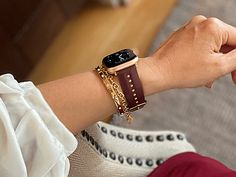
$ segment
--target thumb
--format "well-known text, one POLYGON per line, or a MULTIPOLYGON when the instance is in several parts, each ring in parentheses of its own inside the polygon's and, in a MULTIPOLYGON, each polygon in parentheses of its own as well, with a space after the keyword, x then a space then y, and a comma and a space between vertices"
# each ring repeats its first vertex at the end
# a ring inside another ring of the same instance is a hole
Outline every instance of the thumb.
POLYGON ((221 55, 222 65, 223 73, 221 74, 225 75, 235 70, 236 70, 236 49, 233 50, 225 54, 223 54, 221 55))

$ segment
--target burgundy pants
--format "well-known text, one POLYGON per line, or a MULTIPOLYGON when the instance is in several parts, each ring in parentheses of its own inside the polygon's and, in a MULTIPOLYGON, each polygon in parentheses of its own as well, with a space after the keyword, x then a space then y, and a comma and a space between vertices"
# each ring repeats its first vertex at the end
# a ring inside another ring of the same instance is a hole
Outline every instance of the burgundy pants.
POLYGON ((166 161, 160 166, 155 169, 148 177, 236 177, 236 172, 228 168, 219 162, 213 159, 199 155, 195 153, 189 152, 185 153, 179 154, 171 158, 166 161))

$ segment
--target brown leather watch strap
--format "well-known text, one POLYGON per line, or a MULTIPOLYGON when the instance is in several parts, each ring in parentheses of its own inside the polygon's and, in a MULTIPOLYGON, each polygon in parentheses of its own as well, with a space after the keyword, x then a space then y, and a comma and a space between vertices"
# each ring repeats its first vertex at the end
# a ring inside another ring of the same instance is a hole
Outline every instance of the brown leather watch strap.
POLYGON ((142 108, 146 103, 146 101, 144 95, 142 84, 139 78, 135 65, 133 65, 131 66, 126 68, 119 71, 117 71, 117 76, 119 80, 120 85, 124 94, 125 95, 129 111, 134 111, 142 108))

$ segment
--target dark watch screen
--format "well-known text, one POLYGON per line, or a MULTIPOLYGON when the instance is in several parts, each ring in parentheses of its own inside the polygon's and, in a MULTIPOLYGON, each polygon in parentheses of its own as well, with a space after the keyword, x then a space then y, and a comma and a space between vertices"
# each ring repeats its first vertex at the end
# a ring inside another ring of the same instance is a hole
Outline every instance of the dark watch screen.
POLYGON ((102 62, 107 68, 111 68, 119 65, 131 60, 135 58, 136 56, 131 49, 124 49, 122 50, 112 54, 105 57, 102 62))

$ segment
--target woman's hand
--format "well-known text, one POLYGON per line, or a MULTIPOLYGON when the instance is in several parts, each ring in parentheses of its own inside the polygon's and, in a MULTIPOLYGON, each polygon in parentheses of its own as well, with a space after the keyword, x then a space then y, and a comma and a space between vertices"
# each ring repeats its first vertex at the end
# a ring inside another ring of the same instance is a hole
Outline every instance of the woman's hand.
POLYGON ((232 71, 236 70, 236 50, 232 50, 236 44, 236 28, 233 27, 215 18, 207 18, 203 16, 194 16, 192 20, 170 36, 150 58, 152 71, 153 75, 157 75, 154 71, 158 70, 158 78, 160 81, 160 72, 162 77, 163 85, 165 85, 165 89, 177 88, 196 87, 207 85, 220 77, 232 72, 233 81, 236 81, 236 75, 232 71))
MULTIPOLYGON (((161 91, 173 88, 194 87, 203 86, 226 74, 236 70, 236 51, 233 46, 236 46, 236 28, 226 24, 217 19, 213 18, 206 19, 204 16, 196 16, 186 25, 176 32, 151 56, 140 60, 137 65, 138 73, 143 85, 145 95, 149 95, 161 91)), ((49 104, 62 123, 75 134, 89 125, 105 118, 116 112, 116 108, 113 101, 96 72, 92 71, 78 74, 40 85, 38 87, 46 100, 49 104)), ((234 79, 236 75, 232 74, 234 79)))

